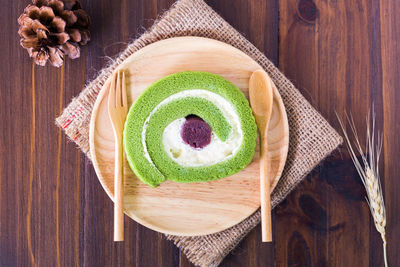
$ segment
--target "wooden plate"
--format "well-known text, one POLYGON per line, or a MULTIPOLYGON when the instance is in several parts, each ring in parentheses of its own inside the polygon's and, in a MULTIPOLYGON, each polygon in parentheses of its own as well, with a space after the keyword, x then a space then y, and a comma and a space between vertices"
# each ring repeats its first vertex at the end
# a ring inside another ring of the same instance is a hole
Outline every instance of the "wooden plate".
MULTIPOLYGON (((163 233, 187 236, 203 235, 218 232, 237 224, 256 211, 260 207, 259 186, 259 155, 258 150, 251 164, 239 173, 229 177, 211 182, 184 184, 168 181, 155 188, 143 184, 133 173, 125 160, 125 190, 124 201, 125 213, 134 220, 149 228, 163 233)), ((227 44, 210 39, 195 37, 179 37, 156 42, 136 52, 123 62, 118 68, 127 70, 128 76, 128 101, 129 105, 151 84, 164 76, 181 71, 203 71, 219 74, 236 85, 248 96, 248 84, 249 78, 253 71, 261 68, 255 61, 239 50, 227 44)), ((107 92, 103 86, 94 107, 90 124, 90 150, 93 164, 100 182, 111 199, 113 198, 114 140, 112 129, 107 110, 107 92)), ((269 132, 270 153, 273 159, 273 168, 278 169, 280 175, 285 164, 279 164, 282 158, 285 163, 288 147, 288 123, 284 105, 278 92, 275 87, 274 94, 274 103, 269 132)), ((275 187, 281 175, 273 179, 272 188, 275 187)))

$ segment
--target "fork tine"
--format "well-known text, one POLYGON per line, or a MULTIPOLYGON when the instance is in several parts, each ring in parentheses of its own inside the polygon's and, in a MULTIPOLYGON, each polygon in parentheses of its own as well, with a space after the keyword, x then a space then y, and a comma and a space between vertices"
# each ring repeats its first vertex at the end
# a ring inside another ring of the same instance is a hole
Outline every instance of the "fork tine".
POLYGON ((122 105, 125 107, 127 107, 127 92, 126 87, 125 72, 122 72, 122 105))
POLYGON ((118 71, 117 74, 116 91, 116 106, 118 107, 122 106, 122 102, 121 89, 121 82, 120 71, 118 71))
POLYGON ((118 77, 116 72, 113 76, 112 83, 113 99, 113 103, 114 107, 117 107, 118 96, 117 92, 118 84, 118 77))
POLYGON ((113 76, 110 81, 107 82, 108 86, 108 106, 109 110, 115 107, 115 85, 114 76, 113 76))

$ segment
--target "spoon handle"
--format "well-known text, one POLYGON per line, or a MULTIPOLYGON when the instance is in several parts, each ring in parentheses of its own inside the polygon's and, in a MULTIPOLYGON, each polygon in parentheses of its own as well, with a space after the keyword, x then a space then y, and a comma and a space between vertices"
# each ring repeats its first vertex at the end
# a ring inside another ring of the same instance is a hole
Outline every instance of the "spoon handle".
POLYGON ((260 170, 260 189, 261 211, 261 218, 262 238, 262 242, 272 242, 272 227, 271 214, 270 191, 270 183, 269 174, 270 162, 267 151, 266 147, 263 143, 261 147, 260 170))

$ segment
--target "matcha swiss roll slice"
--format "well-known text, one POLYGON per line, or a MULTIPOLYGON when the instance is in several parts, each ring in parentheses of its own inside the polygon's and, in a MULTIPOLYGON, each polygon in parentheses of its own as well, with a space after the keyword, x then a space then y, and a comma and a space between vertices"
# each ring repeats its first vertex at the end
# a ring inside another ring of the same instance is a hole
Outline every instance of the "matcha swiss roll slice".
POLYGON ((149 185, 155 187, 167 180, 178 182, 198 182, 209 181, 226 177, 235 174, 244 168, 251 162, 255 152, 257 133, 257 127, 248 102, 243 93, 234 85, 222 77, 214 74, 203 72, 180 72, 168 76, 154 83, 139 96, 130 109, 126 120, 124 132, 124 145, 129 165, 139 179, 149 185))

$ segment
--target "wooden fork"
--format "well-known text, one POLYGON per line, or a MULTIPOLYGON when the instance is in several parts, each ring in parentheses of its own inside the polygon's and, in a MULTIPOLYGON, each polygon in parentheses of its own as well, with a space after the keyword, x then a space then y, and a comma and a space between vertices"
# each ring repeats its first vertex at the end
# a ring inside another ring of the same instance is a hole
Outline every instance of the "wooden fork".
POLYGON ((112 124, 115 140, 115 161, 114 184, 114 241, 124 241, 124 217, 123 206, 124 186, 123 163, 123 134, 124 124, 128 110, 125 74, 123 71, 119 70, 113 75, 111 83, 109 84, 108 105, 109 116, 112 124))

